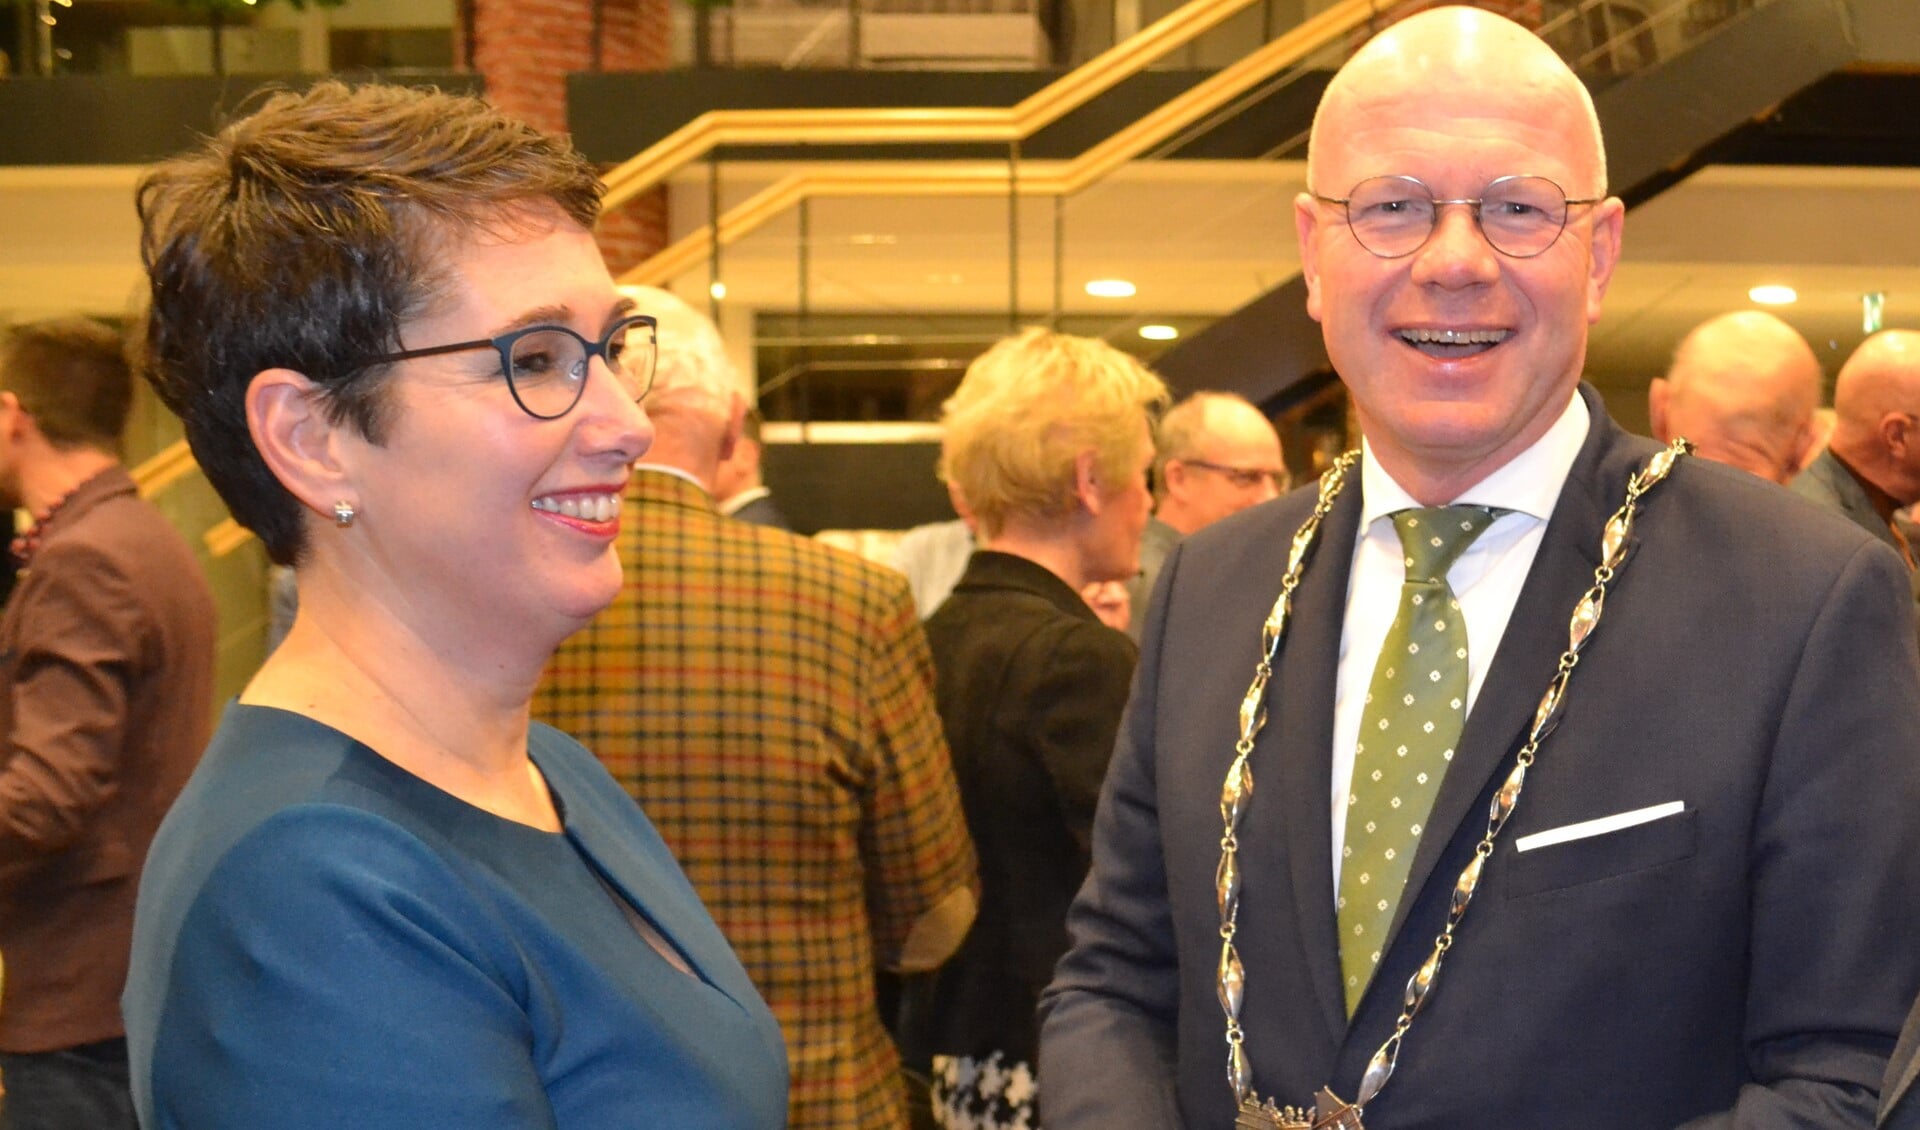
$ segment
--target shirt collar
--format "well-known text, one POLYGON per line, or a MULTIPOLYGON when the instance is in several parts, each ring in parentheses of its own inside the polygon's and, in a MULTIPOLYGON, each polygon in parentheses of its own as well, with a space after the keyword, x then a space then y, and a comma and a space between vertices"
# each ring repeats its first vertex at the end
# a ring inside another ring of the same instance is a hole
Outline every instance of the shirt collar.
POLYGON ((763 485, 744 489, 719 503, 717 508, 722 515, 732 516, 751 503, 771 496, 770 488, 763 485))
POLYGON ((649 471, 661 473, 682 479, 701 489, 703 493, 710 493, 706 485, 691 473, 678 467, 662 463, 641 462, 634 465, 634 471, 649 471))
MULTIPOLYGON (((1582 396, 1576 391, 1554 424, 1537 441, 1454 499, 1453 504, 1486 506, 1522 513, 1541 521, 1547 521, 1591 427, 1591 415, 1582 396)), ((1373 458, 1370 445, 1363 437, 1361 530, 1367 530, 1375 520, 1401 510, 1422 506, 1373 458)))

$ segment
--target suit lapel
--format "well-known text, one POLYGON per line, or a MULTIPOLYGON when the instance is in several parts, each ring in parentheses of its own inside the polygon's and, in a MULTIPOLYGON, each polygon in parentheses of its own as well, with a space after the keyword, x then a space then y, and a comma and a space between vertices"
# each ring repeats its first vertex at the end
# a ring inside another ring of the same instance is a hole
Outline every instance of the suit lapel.
MULTIPOLYGON (((1397 945, 1402 924, 1465 823, 1476 840, 1483 831, 1486 814, 1480 800, 1497 775, 1505 776, 1568 642, 1568 625, 1575 605, 1592 582, 1603 524, 1623 498, 1630 453, 1618 452, 1621 433, 1593 398, 1588 398, 1592 421, 1589 434, 1568 476, 1480 692, 1472 708, 1454 758, 1436 796, 1427 831, 1420 839, 1387 944, 1397 945)), ((1434 898, 1451 889, 1457 875, 1442 875, 1434 898)))
POLYGON ((1358 466, 1349 472, 1348 483, 1325 522, 1294 598, 1293 612, 1268 700, 1271 713, 1253 760, 1257 793, 1270 780, 1284 807, 1283 821, 1295 916, 1306 951, 1304 956, 1330 1044, 1338 1047, 1348 1026, 1341 983, 1331 855, 1331 766, 1333 713, 1346 595, 1362 502, 1358 466), (1298 704, 1291 712, 1281 704, 1298 704))
POLYGON ((1889 1072, 1883 1093, 1880 1111, 1881 1125, 1893 1130, 1895 1126, 1920 1126, 1920 1114, 1916 1114, 1912 1122, 1896 1121, 1890 1118, 1920 1079, 1920 1001, 1916 1001, 1892 1056, 1893 1069, 1889 1072))

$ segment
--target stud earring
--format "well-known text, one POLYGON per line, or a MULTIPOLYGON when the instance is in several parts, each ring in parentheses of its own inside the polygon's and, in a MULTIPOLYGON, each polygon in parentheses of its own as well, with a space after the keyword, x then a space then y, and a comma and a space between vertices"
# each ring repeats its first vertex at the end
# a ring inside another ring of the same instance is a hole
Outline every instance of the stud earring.
POLYGON ((349 501, 343 499, 334 503, 333 512, 337 528, 346 528, 352 525, 356 517, 356 511, 354 507, 349 501))

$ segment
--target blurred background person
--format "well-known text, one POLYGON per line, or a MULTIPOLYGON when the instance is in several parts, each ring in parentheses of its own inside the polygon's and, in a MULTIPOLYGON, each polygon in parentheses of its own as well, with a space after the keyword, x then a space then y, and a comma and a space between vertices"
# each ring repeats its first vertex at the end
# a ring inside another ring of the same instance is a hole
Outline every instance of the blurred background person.
POLYGON ((1797 493, 1840 513, 1901 552, 1911 570, 1915 564, 1914 549, 1895 512, 1920 500, 1920 330, 1885 330, 1866 339, 1844 363, 1835 385, 1835 425, 1827 447, 1791 485, 1797 493))
POLYGON ((1649 420, 1653 435, 1665 443, 1680 435, 1693 442, 1698 455, 1782 484, 1789 483, 1812 460, 1817 450, 1815 418, 1821 398, 1822 370, 1814 350, 1796 330, 1771 313, 1745 309, 1714 317, 1694 328, 1681 340, 1666 376, 1652 380, 1649 390, 1649 420))
POLYGON ((0 1128, 7 1130, 130 1130, 135 1124, 119 998, 125 985, 141 863, 160 821, 187 780, 207 741, 213 702, 217 623, 211 590, 189 546, 156 508, 142 499, 117 456, 133 393, 121 336, 98 322, 77 318, 20 325, 0 336, 0 512, 28 509, 34 524, 12 545, 21 580, 0 621, 0 822, 0 950, 8 964, 0 1004, 0 1128))
POLYGON ((975 545, 974 533, 967 519, 957 518, 947 521, 929 523, 907 529, 895 544, 891 558, 892 567, 906 576, 918 614, 923 619, 932 615, 948 596, 964 571, 975 545))
POLYGON ((936 975, 930 1014, 935 1120, 948 1128, 1037 1127, 1035 1003, 1066 943, 1065 912, 1088 868, 1091 821, 1138 653, 1125 634, 1102 623, 1080 594, 1087 585, 1133 577, 1151 504, 1146 475, 1153 456, 1150 418, 1166 399, 1165 385, 1138 361, 1096 340, 1032 329, 995 345, 973 363, 943 411, 942 473, 976 522, 980 541, 955 589, 926 624, 938 678, 938 701, 981 867, 982 902, 978 920, 954 960, 936 975))
POLYGON ((1140 574, 1127 583, 1130 605, 1128 632, 1136 642, 1141 638, 1153 586, 1166 556, 1181 539, 1229 515, 1278 496, 1289 483, 1280 440, 1271 422, 1250 402, 1233 393, 1195 392, 1169 410, 1156 429, 1153 486, 1156 509, 1142 540, 1140 574))
POLYGON ((934 701, 931 659, 903 579, 882 566, 800 536, 725 519, 713 505, 719 470, 739 439, 744 406, 737 375, 714 324, 668 292, 628 291, 661 320, 662 357, 648 405, 657 433, 629 488, 618 546, 628 579, 608 609, 559 648, 535 698, 535 715, 580 737, 649 811, 782 1025, 791 1064, 790 1125, 798 1130, 891 1130, 908 1124, 900 1061, 876 1006, 875 972, 922 973, 951 957, 974 917, 977 885, 974 856, 934 701))
POLYGON ((299 606, 292 630, 227 712, 197 772, 156 838, 143 883, 126 1008, 136 1104, 148 1130, 245 1128, 610 1127, 645 1118, 676 1127, 770 1130, 785 1124, 786 1058, 776 1023, 651 824, 587 750, 529 717, 528 702, 550 651, 619 593, 620 495, 652 432, 639 404, 653 374, 654 326, 616 291, 591 234, 601 193, 591 166, 562 139, 539 133, 471 97, 324 82, 301 94, 279 93, 194 153, 158 165, 137 190, 153 303, 145 335, 150 374, 233 516, 297 574, 299 606))
POLYGON ((1092 582, 1084 587, 1080 594, 1102 623, 1117 630, 1126 631, 1130 620, 1131 599, 1126 582, 1114 580, 1092 582))
POLYGON ((790 523, 763 481, 761 432, 764 421, 757 408, 747 407, 737 439, 714 473, 712 488, 721 514, 754 524, 785 530, 791 529, 790 523))

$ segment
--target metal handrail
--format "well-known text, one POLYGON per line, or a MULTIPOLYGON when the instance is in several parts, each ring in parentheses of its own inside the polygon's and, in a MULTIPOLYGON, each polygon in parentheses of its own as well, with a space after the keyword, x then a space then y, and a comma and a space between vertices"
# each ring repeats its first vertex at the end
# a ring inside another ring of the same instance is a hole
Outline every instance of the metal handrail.
POLYGON ((1346 35, 1380 18, 1379 0, 1340 0, 1336 3, 1144 115, 1071 160, 1021 163, 1017 173, 1002 161, 927 161, 864 165, 856 169, 821 168, 786 176, 623 274, 622 284, 662 285, 706 259, 715 247, 732 244, 806 198, 829 196, 979 196, 1008 194, 1043 197, 1071 195, 1098 181, 1247 90, 1307 60, 1346 35))
POLYGON ((965 143, 1009 143, 1024 140, 1252 5, 1256 0, 1193 0, 1010 107, 965 107, 731 110, 708 111, 604 175, 606 207, 615 209, 720 146, 816 144, 965 143))

